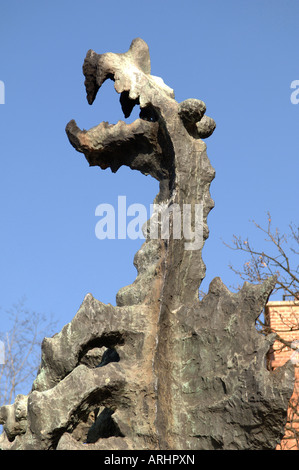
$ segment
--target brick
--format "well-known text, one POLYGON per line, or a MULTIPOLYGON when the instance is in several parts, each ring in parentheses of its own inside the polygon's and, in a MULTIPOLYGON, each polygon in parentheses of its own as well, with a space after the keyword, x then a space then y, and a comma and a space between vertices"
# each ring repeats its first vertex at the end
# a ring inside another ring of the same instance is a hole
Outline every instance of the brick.
MULTIPOLYGON (((299 305, 292 302, 282 301, 267 302, 265 310, 265 316, 266 322, 275 333, 276 331, 283 340, 290 341, 299 340, 299 305)), ((290 401, 288 412, 288 419, 285 430, 285 434, 281 442, 277 447, 277 450, 299 450, 299 365, 295 367, 295 384, 293 394, 290 401)), ((280 342, 275 341, 268 354, 267 361, 272 370, 283 365, 294 354, 294 350, 281 344, 280 342)))

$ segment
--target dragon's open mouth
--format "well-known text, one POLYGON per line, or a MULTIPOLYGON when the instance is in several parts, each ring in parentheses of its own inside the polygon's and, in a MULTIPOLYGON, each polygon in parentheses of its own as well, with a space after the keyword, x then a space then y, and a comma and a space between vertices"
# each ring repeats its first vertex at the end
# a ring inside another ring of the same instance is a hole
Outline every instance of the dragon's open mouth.
POLYGON ((113 53, 97 54, 92 50, 88 50, 83 66, 88 104, 93 103, 102 84, 108 79, 113 80, 116 92, 120 94, 120 102, 125 118, 130 116, 134 106, 140 105, 140 117, 130 124, 120 121, 114 125, 104 122, 86 131, 79 128, 74 120, 70 121, 65 129, 71 143, 78 151, 83 153, 91 166, 99 166, 103 169, 110 168, 114 173, 123 165, 127 165, 132 169, 136 169, 145 174, 149 174, 160 181, 170 180, 173 169, 173 152, 171 139, 165 122, 171 113, 177 128, 182 127, 194 138, 204 138, 210 136, 215 127, 214 121, 204 115, 205 111, 205 104, 199 100, 186 100, 179 104, 175 101, 173 90, 165 84, 162 79, 150 74, 150 58, 147 44, 142 39, 138 38, 133 40, 129 49, 126 53, 113 53))
POLYGON ((135 39, 132 43, 128 52, 121 54, 110 53, 99 55, 89 49, 84 62, 83 69, 88 103, 93 104, 99 89, 107 79, 113 80, 115 89, 120 95, 120 102, 125 118, 130 116, 134 106, 140 105, 140 118, 130 124, 120 121, 114 125, 104 122, 86 131, 79 128, 74 120, 70 121, 65 129, 72 145, 80 152, 84 153, 88 162, 92 166, 99 165, 103 170, 109 167, 115 173, 121 165, 127 165, 133 169, 137 169, 146 174, 150 174, 158 180, 165 179, 168 164, 161 164, 163 140, 163 132, 159 123, 160 119, 159 110, 154 107, 149 97, 155 90, 162 87, 165 94, 170 98, 174 97, 173 90, 166 86, 161 78, 150 76, 150 60, 148 48, 145 42, 140 39, 135 39))

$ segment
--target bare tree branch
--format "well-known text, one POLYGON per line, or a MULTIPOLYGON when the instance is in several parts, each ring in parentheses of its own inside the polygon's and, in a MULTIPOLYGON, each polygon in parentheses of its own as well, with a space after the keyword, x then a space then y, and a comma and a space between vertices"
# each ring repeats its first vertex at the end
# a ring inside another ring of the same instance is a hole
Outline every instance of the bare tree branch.
POLYGON ((36 375, 40 362, 41 342, 45 336, 50 336, 53 334, 55 323, 52 318, 49 319, 43 314, 27 310, 24 305, 24 301, 21 301, 9 310, 1 313, 9 320, 10 326, 9 331, 4 332, 0 332, 0 339, 3 341, 5 350, 5 363, 0 365, 0 405, 13 403, 16 395, 20 393, 27 393, 26 387, 30 387, 36 375))
POLYGON ((290 234, 281 234, 278 228, 272 229, 272 219, 270 213, 268 213, 268 219, 267 228, 264 228, 254 221, 253 222, 257 229, 266 236, 265 241, 270 246, 269 251, 257 250, 252 246, 248 239, 243 239, 234 235, 232 245, 225 243, 226 246, 233 250, 243 252, 249 255, 249 259, 244 264, 240 270, 231 265, 228 267, 243 280, 250 282, 256 282, 260 283, 268 277, 273 275, 277 275, 277 283, 275 287, 274 292, 282 290, 285 295, 289 295, 295 298, 299 290, 299 266, 296 262, 296 257, 299 253, 298 247, 299 245, 299 228, 292 224, 289 226, 290 230, 290 234))

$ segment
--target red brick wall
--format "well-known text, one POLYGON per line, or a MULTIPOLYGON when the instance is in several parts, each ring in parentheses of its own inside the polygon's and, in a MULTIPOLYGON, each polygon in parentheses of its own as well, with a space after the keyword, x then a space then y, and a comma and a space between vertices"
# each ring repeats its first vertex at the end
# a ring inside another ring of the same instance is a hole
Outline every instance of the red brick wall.
MULTIPOLYGON (((268 360, 269 366, 272 370, 282 365, 289 360, 293 361, 295 368, 295 384, 293 394, 289 404, 288 415, 288 421, 285 430, 285 434, 281 442, 277 447, 277 450, 299 450, 299 352, 291 348, 279 341, 275 341, 273 346, 269 353, 268 360)), ((279 301, 271 301, 266 305, 265 312, 265 320, 270 329, 275 332, 285 341, 292 343, 294 348, 298 347, 299 351, 299 302, 279 301), (298 341, 298 345, 292 342, 298 341)))

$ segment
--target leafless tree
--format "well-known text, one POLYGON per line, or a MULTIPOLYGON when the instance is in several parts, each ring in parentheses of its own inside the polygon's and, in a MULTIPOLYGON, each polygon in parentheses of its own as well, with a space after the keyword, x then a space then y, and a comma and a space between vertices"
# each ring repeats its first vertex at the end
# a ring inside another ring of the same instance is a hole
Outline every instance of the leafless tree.
POLYGON ((35 377, 40 363, 41 345, 42 339, 46 336, 52 336, 55 324, 52 318, 48 319, 46 315, 25 309, 24 299, 9 310, 1 313, 2 319, 4 315, 9 322, 9 330, 5 332, 0 332, 0 337, 2 349, 2 361, 0 361, 0 405, 9 404, 13 402, 17 394, 27 394, 35 377))
MULTIPOLYGON (((296 305, 299 300, 299 266, 298 262, 299 248, 299 227, 291 223, 289 226, 289 232, 281 234, 278 228, 273 229, 271 216, 269 212, 267 214, 267 226, 264 228, 253 220, 253 223, 258 231, 264 235, 265 246, 268 245, 267 252, 263 250, 254 248, 248 238, 244 239, 242 237, 234 235, 232 245, 224 244, 231 249, 242 252, 246 254, 246 259, 239 270, 234 265, 229 265, 230 269, 243 281, 254 283, 260 283, 272 276, 276 276, 277 280, 272 295, 280 291, 284 300, 293 300, 296 305)), ((267 324, 260 317, 257 322, 258 329, 263 333, 268 334, 271 332, 267 324)), ((291 331, 299 330, 299 319, 294 315, 293 324, 288 326, 291 331)), ((282 343, 287 347, 291 347, 290 342, 287 342, 280 338, 282 343)))
POLYGON ((256 227, 265 237, 265 243, 270 248, 266 251, 255 249, 248 238, 243 239, 234 235, 232 246, 225 243, 230 249, 241 251, 247 254, 248 256, 241 269, 237 269, 230 264, 230 268, 243 280, 254 283, 261 282, 270 276, 277 275, 277 282, 273 293, 281 291, 285 298, 296 298, 299 293, 299 269, 298 258, 296 258, 299 254, 299 226, 296 227, 292 222, 289 226, 289 233, 285 233, 281 234, 278 228, 273 229, 271 216, 268 212, 268 220, 267 227, 264 228, 254 221, 253 222, 256 227))

